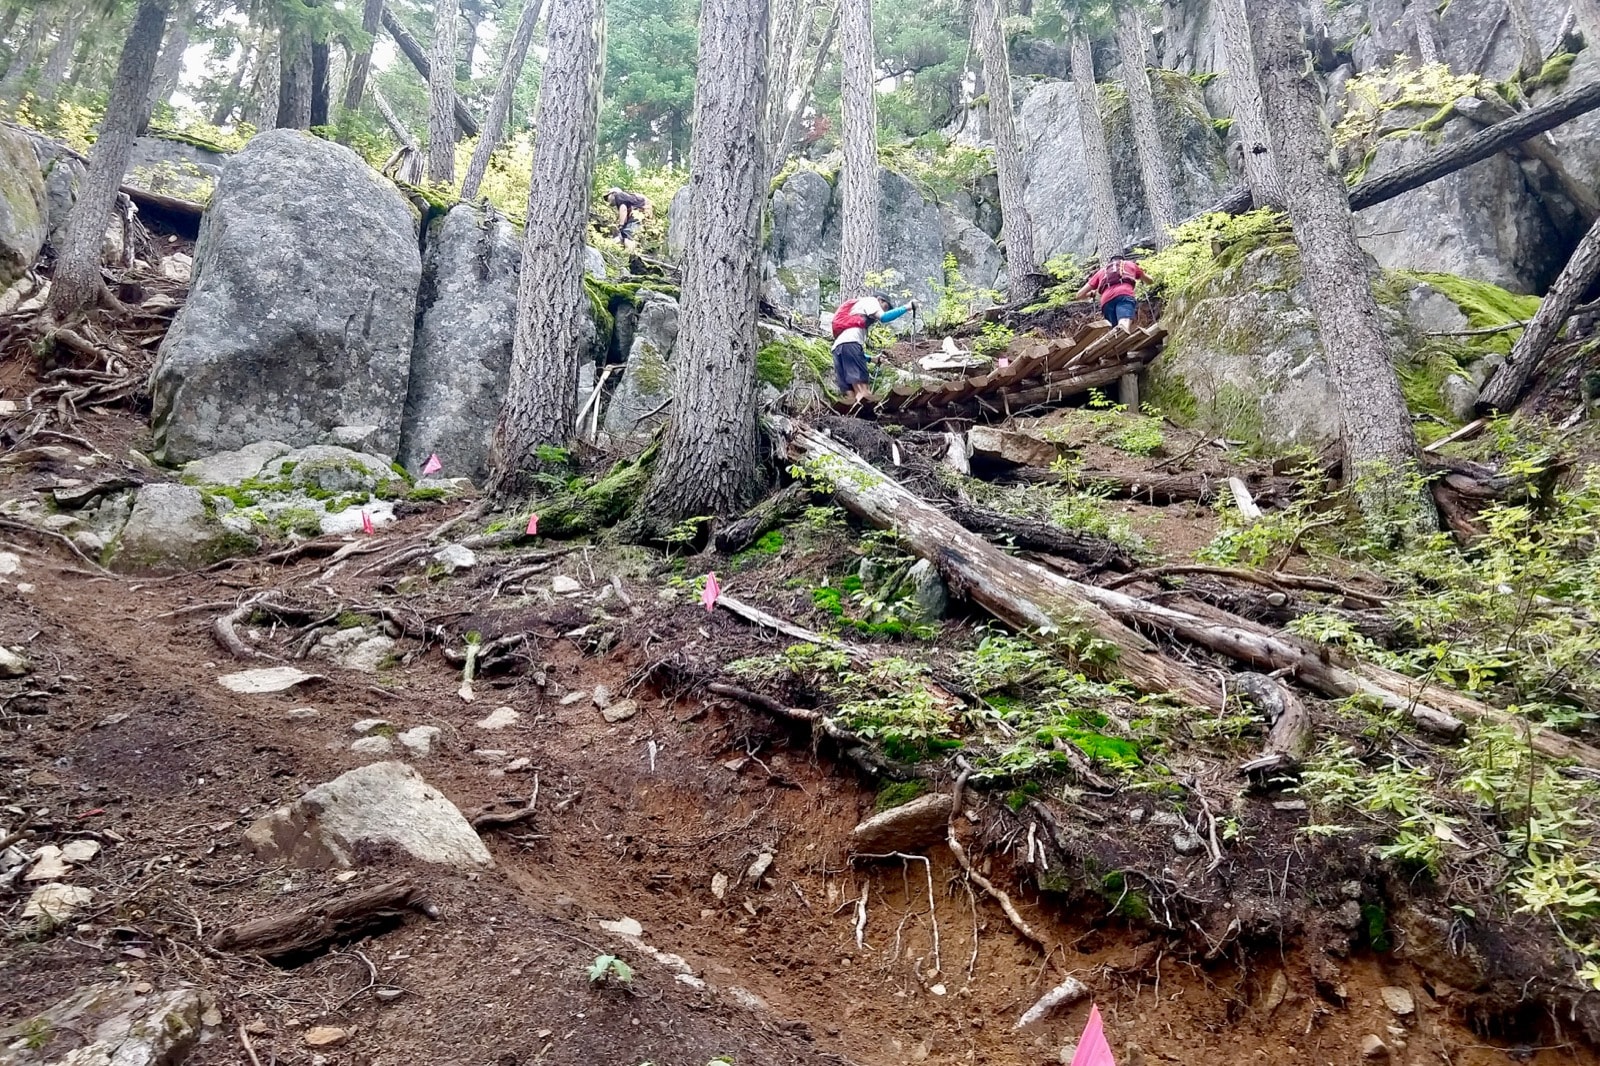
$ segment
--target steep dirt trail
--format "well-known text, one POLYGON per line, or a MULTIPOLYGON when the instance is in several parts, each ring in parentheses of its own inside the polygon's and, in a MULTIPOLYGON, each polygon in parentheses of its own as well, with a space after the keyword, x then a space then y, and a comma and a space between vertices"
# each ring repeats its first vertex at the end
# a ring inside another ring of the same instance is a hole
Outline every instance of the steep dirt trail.
MULTIPOLYGON (((604 685, 625 696, 640 665, 629 652, 597 659, 558 639, 540 650, 552 664, 548 693, 525 680, 482 687, 470 706, 454 693, 459 678, 434 653, 374 677, 319 664, 329 681, 284 697, 234 697, 215 685, 215 675, 247 666, 226 660, 204 631, 215 610, 168 616, 274 579, 265 567, 157 583, 64 575, 41 549, 0 590, 0 643, 28 645, 39 669, 27 684, 49 695, 11 707, 5 721, 6 798, 45 839, 96 833, 108 848, 78 879, 99 893, 91 913, 49 939, 6 942, 0 1014, 23 1019, 77 985, 109 977, 161 987, 192 980, 218 995, 226 1023, 190 1062, 242 1062, 234 1030, 250 1024, 258 1053, 284 1063, 650 1063, 697 1066, 724 1052, 740 1063, 1053 1063, 1081 1028, 1087 1003, 1066 1011, 1033 1034, 1013 1034, 1012 1023, 1045 989, 1072 971, 1094 988, 1121 1063, 1357 1063, 1367 1033, 1390 1042, 1393 1062, 1476 1066, 1513 1061, 1495 1042, 1471 1033, 1405 963, 1371 958, 1346 960, 1347 1004, 1338 1007, 1313 993, 1307 962, 1292 945, 1251 969, 1164 954, 1163 941, 1090 912, 1059 917, 1051 904, 1020 896, 1027 917, 1063 947, 1047 961, 1018 939, 992 903, 969 896, 944 848, 930 854, 942 971, 933 975, 927 879, 921 864, 851 868, 845 838, 874 800, 852 771, 815 756, 787 728, 686 692, 668 700, 641 686, 639 716, 610 726, 587 698, 564 705, 558 695, 604 685), (387 863, 358 873, 356 887, 405 869, 425 882, 442 913, 288 970, 216 953, 206 943, 219 926, 299 904, 339 884, 333 875, 262 864, 243 849, 243 829, 259 814, 364 761, 348 751, 352 721, 373 716, 444 731, 433 755, 414 764, 466 813, 495 801, 525 801, 538 772, 540 813, 526 825, 488 836, 498 868, 475 876, 387 863), (680 956, 707 990, 694 989, 638 946, 597 926, 596 921, 635 918, 649 947, 680 956), (620 955, 638 970, 631 990, 590 988, 583 971, 602 950, 620 955), (349 1044, 319 1053, 303 1045, 309 1025, 354 1027, 349 1044), (1417 1013, 1397 1019, 1377 993, 1386 984, 1413 990, 1417 1013), (489 734, 472 724, 501 704, 523 712, 514 728, 489 734), (764 849, 775 861, 759 887, 742 875, 764 849), (1273 975, 1286 974, 1286 997, 1268 1010, 1273 975), (865 892, 867 922, 858 948, 855 903, 865 892), (392 1003, 373 998, 372 987, 404 990, 392 1003), (317 717, 290 721, 284 712, 309 705, 317 717), (724 899, 711 891, 717 872, 730 880, 724 899), (512 758, 529 759, 525 772, 500 770, 512 758), (491 762, 473 752, 487 747, 507 752, 491 762)), ((656 623, 692 645, 712 623, 691 607, 650 609, 656 623)), ((1516 1062, 1597 1061, 1582 1051, 1510 1048, 1516 1062)), ((984 863, 1008 881, 1009 858, 984 863)), ((591 584, 577 557, 565 572, 591 584)))

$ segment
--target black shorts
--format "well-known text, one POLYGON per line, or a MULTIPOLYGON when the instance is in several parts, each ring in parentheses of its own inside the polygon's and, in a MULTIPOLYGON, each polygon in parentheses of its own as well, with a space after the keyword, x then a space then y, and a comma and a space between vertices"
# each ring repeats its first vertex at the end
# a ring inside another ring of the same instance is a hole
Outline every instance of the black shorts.
POLYGON ((832 352, 835 374, 841 391, 849 391, 854 385, 868 383, 869 377, 865 352, 862 344, 855 342, 845 342, 834 347, 832 352))
POLYGON ((628 221, 619 227, 619 238, 623 240, 631 240, 635 238, 642 222, 638 217, 631 217, 628 221))

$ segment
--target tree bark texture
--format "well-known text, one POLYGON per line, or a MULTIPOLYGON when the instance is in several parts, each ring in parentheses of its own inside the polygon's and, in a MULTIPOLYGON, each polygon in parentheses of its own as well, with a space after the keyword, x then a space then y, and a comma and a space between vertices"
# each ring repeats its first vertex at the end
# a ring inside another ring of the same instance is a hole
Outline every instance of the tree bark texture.
POLYGON ((1284 201, 1282 186, 1272 155, 1265 106, 1258 90, 1255 59, 1250 40, 1249 17, 1243 0, 1215 0, 1214 9, 1219 15, 1227 66, 1226 76, 1235 134, 1242 149, 1242 167, 1254 207, 1282 208, 1284 201))
POLYGON ((344 109, 354 112, 360 108, 365 92, 367 79, 370 71, 373 43, 381 23, 381 18, 384 7, 384 0, 365 0, 362 19, 362 30, 369 38, 365 46, 355 52, 351 60, 350 73, 344 97, 344 109))
POLYGON ((526 0, 513 36, 503 61, 495 93, 469 164, 461 192, 462 200, 471 200, 477 195, 493 152, 499 146, 526 56, 542 10, 543 0, 526 0))
POLYGON ((866 276, 879 269, 882 247, 880 228, 880 193, 877 156, 876 67, 871 0, 845 0, 841 15, 842 84, 841 99, 844 151, 842 209, 843 213, 839 277, 839 295, 841 300, 863 295, 868 291, 866 276))
POLYGON ((1033 223, 1025 203, 1025 172, 1013 112, 1008 56, 1004 26, 1004 0, 975 0, 974 10, 987 87, 989 129, 994 146, 1002 213, 1002 232, 1008 275, 1008 300, 1013 303, 1026 303, 1036 299, 1041 288, 1040 276, 1042 267, 1034 239, 1033 223))
POLYGON ((188 46, 193 16, 192 10, 184 9, 176 12, 172 17, 141 116, 138 131, 141 136, 145 133, 157 107, 167 103, 178 88, 182 73, 184 53, 188 46))
POLYGON ((262 129, 275 121, 278 108, 278 95, 280 87, 281 39, 263 28, 257 51, 257 65, 249 95, 241 109, 241 120, 262 129))
POLYGON ((1516 343, 1506 364, 1490 379, 1479 400, 1479 406, 1484 409, 1511 410, 1525 391, 1528 382, 1584 294, 1600 275, 1600 223, 1595 223, 1589 230, 1540 304, 1538 310, 1516 343))
POLYGON ((1324 122, 1319 89, 1301 41, 1299 16, 1293 0, 1260 0, 1252 27, 1262 95, 1267 107, 1275 159, 1281 170, 1307 294, 1318 323, 1326 361, 1339 397, 1348 478, 1370 472, 1386 482, 1415 468, 1416 446, 1410 416, 1380 325, 1366 257, 1357 244, 1344 179, 1331 167, 1332 143, 1324 122))
POLYGON ((274 123, 275 128, 309 129, 311 124, 313 67, 312 60, 312 44, 309 29, 302 26, 286 25, 280 30, 278 107, 274 123))
POLYGON ((455 93, 458 0, 435 0, 432 43, 430 57, 428 131, 426 175, 430 184, 453 185, 454 171, 455 123, 452 118, 455 93))
POLYGON ((52 100, 68 74, 78 42, 89 19, 87 11, 79 8, 67 12, 61 20, 57 37, 40 71, 34 90, 36 96, 42 100, 52 100))
POLYGON ((133 145, 135 133, 159 55, 168 9, 160 0, 142 0, 122 50, 98 136, 90 154, 90 161, 59 248, 48 308, 57 321, 96 302, 104 286, 100 271, 101 248, 120 184, 126 172, 133 145))
MULTIPOLYGON (((25 5, 19 0, 12 0, 0 13, 0 43, 8 39, 20 18, 25 5)), ((0 61, 0 75, 4 74, 7 64, 0 61)))
POLYGON ((1518 72, 1524 78, 1536 77, 1542 69, 1544 57, 1526 0, 1507 0, 1507 14, 1518 43, 1520 54, 1518 72))
MULTIPOLYGON (((431 86, 431 64, 426 52, 411 34, 402 26, 386 5, 381 14, 381 23, 395 41, 398 47, 423 79, 431 86)), ((478 123, 461 97, 451 89, 454 96, 453 109, 457 123, 465 136, 476 136, 479 132, 478 123)))
POLYGON ((311 127, 321 127, 329 124, 331 116, 331 82, 332 74, 329 43, 325 40, 313 40, 310 47, 311 65, 309 122, 311 127))
POLYGON ((13 108, 21 97, 21 91, 37 60, 53 21, 48 9, 36 8, 31 17, 24 37, 0 81, 0 103, 13 108))
POLYGON ((770 31, 767 48, 768 93, 764 114, 763 133, 769 159, 774 154, 789 96, 799 76, 799 70, 811 32, 811 11, 813 0, 771 0, 770 31))
POLYGON ((1421 65, 1431 65, 1443 62, 1442 53, 1437 34, 1437 5, 1429 0, 1412 0, 1406 10, 1411 30, 1417 45, 1416 58, 1421 65))
POLYGON ((679 338, 675 355, 674 408, 652 479, 643 499, 646 530, 664 534, 676 523, 698 515, 736 515, 753 502, 761 486, 755 374, 762 214, 766 200, 765 113, 768 0, 702 0, 692 145, 689 229, 684 260, 679 338))
POLYGON ((840 22, 843 0, 837 0, 832 9, 832 13, 813 54, 813 59, 804 82, 799 85, 793 106, 789 107, 786 100, 782 126, 773 143, 773 147, 769 160, 769 170, 774 176, 780 170, 786 161, 794 141, 794 131, 811 98, 818 80, 831 54, 832 44, 840 22))
POLYGON ((529 491, 539 446, 564 446, 570 439, 576 408, 579 364, 586 346, 590 309, 583 283, 585 235, 595 159, 605 47, 604 0, 565 0, 553 6, 547 28, 547 55, 535 118, 537 128, 525 228, 511 374, 493 437, 489 491, 499 499, 529 491))
POLYGON ((255 919, 225 927, 213 938, 212 945, 218 950, 257 955, 269 959, 288 959, 325 952, 335 941, 352 939, 364 932, 396 920, 421 899, 421 891, 412 882, 401 881, 343 895, 273 916, 255 919))
POLYGON ((1148 72, 1144 40, 1146 29, 1144 18, 1135 4, 1123 4, 1116 18, 1116 39, 1122 59, 1123 81, 1128 94, 1133 135, 1146 202, 1153 221, 1157 248, 1170 244, 1169 230, 1177 223, 1177 209, 1170 168, 1165 155, 1148 72))
POLYGON ((1080 126, 1083 142, 1091 209, 1093 215, 1098 253, 1102 259, 1115 255, 1120 249, 1122 242, 1104 124, 1101 114, 1090 39, 1084 31, 1074 31, 1071 44, 1071 73, 1080 113, 1080 126))

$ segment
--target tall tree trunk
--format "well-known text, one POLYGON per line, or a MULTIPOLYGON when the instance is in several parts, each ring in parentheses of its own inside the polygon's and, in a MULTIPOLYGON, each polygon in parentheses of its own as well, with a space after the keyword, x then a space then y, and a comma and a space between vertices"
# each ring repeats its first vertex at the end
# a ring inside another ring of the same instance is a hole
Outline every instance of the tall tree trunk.
POLYGON ((1072 79, 1080 113, 1080 127, 1084 147, 1089 192, 1096 236, 1097 251, 1101 258, 1115 255, 1123 242, 1118 222, 1117 207, 1103 120, 1099 108, 1099 94, 1095 78, 1090 37, 1081 29, 1073 33, 1071 45, 1071 63, 1072 79))
POLYGON ((100 129, 60 246, 47 309, 57 321, 97 302, 104 286, 100 271, 101 248, 119 187, 126 172, 138 123, 159 55, 167 14, 167 7, 158 0, 142 0, 124 45, 100 129))
MULTIPOLYGON (((421 46, 385 6, 381 14, 381 23, 389 32, 402 52, 425 81, 432 85, 430 60, 421 46)), ((454 114, 458 125, 465 136, 476 136, 479 132, 479 126, 463 100, 452 88, 454 114)))
POLYGON ((279 89, 274 127, 308 130, 311 124, 313 64, 312 57, 312 43, 308 28, 286 24, 280 31, 279 64, 279 89))
POLYGON ((1507 13, 1518 42, 1520 55, 1518 73, 1524 78, 1532 78, 1539 74, 1543 66, 1544 57, 1526 0, 1507 0, 1507 13))
POLYGON ((1144 40, 1147 29, 1142 15, 1132 0, 1125 0, 1116 18, 1116 38, 1122 59, 1123 81, 1128 93, 1132 130, 1147 206, 1151 214, 1157 247, 1163 247, 1170 242, 1169 230, 1177 221, 1176 202, 1170 168, 1166 160, 1148 72, 1144 40))
POLYGON ((785 118, 788 99, 795 87, 812 29, 812 0, 772 0, 770 16, 771 28, 768 45, 768 88, 763 127, 769 158, 773 152, 785 118))
POLYGON ((466 4, 461 7, 460 16, 465 26, 465 37, 460 41, 456 65, 456 81, 470 83, 473 75, 473 62, 482 14, 481 10, 475 5, 466 4))
POLYGON ((169 100, 178 87, 183 67, 184 54, 189 44, 192 13, 186 9, 174 13, 155 71, 137 131, 142 135, 146 132, 155 109, 169 100))
POLYGON ((228 84, 220 95, 216 106, 210 116, 210 123, 215 126, 223 126, 230 120, 239 106, 245 78, 252 65, 258 61, 258 52, 260 44, 260 36, 259 32, 254 43, 241 40, 241 56, 228 84))
MULTIPOLYGON (((1330 163, 1334 155, 1317 82, 1304 48, 1295 0, 1258 0, 1252 29, 1261 95, 1266 102, 1275 158, 1281 170, 1305 287, 1318 323, 1325 360, 1339 398, 1347 480, 1356 482, 1371 515, 1378 506, 1390 510, 1406 498, 1397 486, 1416 469, 1416 445, 1410 417, 1380 324, 1367 259, 1357 244, 1345 181, 1330 163)), ((1418 493, 1416 507, 1432 508, 1418 493)))
POLYGON ((585 240, 596 150, 605 47, 604 0, 565 0, 552 6, 546 37, 548 56, 543 72, 535 121, 537 127, 525 229, 512 365, 508 387, 494 432, 489 491, 499 499, 531 490, 530 475, 541 465, 536 454, 540 445, 563 446, 569 441, 575 415, 579 365, 586 343, 591 312, 583 283, 585 240))
POLYGON ((311 65, 310 88, 309 127, 320 127, 328 125, 330 120, 330 46, 327 40, 314 40, 310 47, 311 65))
MULTIPOLYGON (((20 0, 12 0, 0 13, 0 44, 9 38, 23 11, 24 5, 20 0)), ((4 73, 5 63, 0 63, 0 74, 4 73)))
POLYGON ((813 55, 813 60, 805 80, 797 86, 799 93, 791 93, 795 100, 791 108, 785 100, 783 124, 774 141, 769 159, 769 170, 775 175, 783 166, 793 145, 795 128, 810 101, 817 81, 831 54, 832 43, 839 24, 843 0, 836 0, 829 19, 813 55))
POLYGON ((1002 237, 1005 248, 1008 282, 1008 299, 1013 303, 1032 302, 1041 290, 1041 262, 1036 249, 1032 220, 1024 199, 1025 174, 1014 122, 1007 47, 1003 23, 1004 13, 1003 0, 976 0, 974 7, 977 37, 982 51, 988 102, 988 123, 994 146, 1002 214, 1002 237))
POLYGON ((456 125, 453 119, 453 107, 456 94, 455 89, 458 0, 436 0, 434 12, 433 39, 430 56, 428 140, 426 176, 430 183, 449 185, 454 182, 454 152, 456 125))
POLYGON ((21 99, 23 87, 37 60, 47 35, 54 21, 51 12, 45 8, 37 8, 33 12, 25 35, 0 82, 0 107, 13 108, 21 99))
POLYGON ((35 95, 42 100, 52 100, 69 72, 78 42, 88 21, 88 12, 82 8, 67 11, 61 21, 57 38, 45 60, 34 88, 35 95))
POLYGON ((764 142, 767 47, 767 0, 702 0, 691 165, 692 183, 675 372, 673 413, 651 482, 643 496, 645 529, 663 535, 676 523, 698 515, 737 515, 759 493, 761 457, 756 406, 756 364, 759 272, 751 267, 759 259, 767 177, 764 142))
POLYGON ((1513 348, 1507 363, 1490 379, 1479 400, 1480 409, 1510 411, 1521 397, 1532 375, 1584 294, 1600 276, 1600 222, 1591 227, 1542 301, 1535 315, 1513 348))
POLYGON ((1410 26, 1417 43, 1417 61, 1423 65, 1432 65, 1444 62, 1442 50, 1438 39, 1436 5, 1432 0, 1411 0, 1407 10, 1410 26))
POLYGON ((367 44, 353 54, 344 100, 345 110, 353 112, 360 109, 370 69, 373 43, 379 27, 385 0, 365 0, 362 19, 362 31, 369 36, 367 44))
POLYGON ((1234 127, 1242 152, 1242 167, 1255 207, 1282 208, 1284 202, 1282 186, 1272 155, 1268 133, 1265 106, 1257 89, 1255 56, 1250 41, 1249 17, 1243 0, 1215 0, 1214 8, 1219 13, 1227 66, 1226 76, 1234 127))
POLYGON ((514 34, 503 61, 495 94, 484 120, 483 129, 472 155, 462 187, 461 198, 468 201, 476 197, 493 152, 499 146, 510 111, 512 100, 543 5, 543 0, 525 0, 514 34))
POLYGON ((841 102, 844 150, 842 205, 842 231, 839 276, 840 300, 862 295, 867 291, 866 275, 879 269, 882 247, 880 228, 880 193, 877 156, 876 67, 871 0, 845 0, 842 13, 842 67, 841 102))
POLYGON ((281 34, 276 36, 267 28, 262 28, 258 45, 256 69, 252 77, 252 85, 245 102, 241 107, 241 121, 260 129, 270 126, 276 119, 281 78, 281 34))

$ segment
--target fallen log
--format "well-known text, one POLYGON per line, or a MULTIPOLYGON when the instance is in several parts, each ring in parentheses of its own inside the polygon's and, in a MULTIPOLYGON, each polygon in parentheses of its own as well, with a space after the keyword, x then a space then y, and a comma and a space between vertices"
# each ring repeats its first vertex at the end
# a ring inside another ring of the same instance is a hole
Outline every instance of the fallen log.
POLYGON ((1008 539, 1019 549, 1057 555, 1097 569, 1124 572, 1131 570, 1137 565, 1131 554, 1110 539, 1079 531, 1067 530, 1041 520, 1008 514, 983 507, 958 492, 949 496, 949 513, 960 525, 971 532, 1008 539))
POLYGON ((325 900, 275 916, 252 920, 223 928, 213 940, 213 947, 221 951, 256 955, 269 959, 283 959, 318 954, 333 943, 353 939, 376 928, 389 925, 402 916, 405 910, 420 908, 421 891, 411 881, 397 881, 368 890, 348 894, 325 900))
POLYGON ((1290 689, 1272 677, 1258 673, 1242 672, 1234 675, 1233 681, 1241 697, 1250 700, 1269 720, 1269 733, 1262 754, 1241 766, 1240 773, 1266 776, 1295 770, 1309 751, 1313 737, 1313 719, 1304 702, 1290 689))
POLYGON ((801 513, 810 501, 810 489, 799 483, 791 485, 757 504, 740 517, 721 528, 715 534, 714 543, 717 550, 726 555, 732 555, 744 550, 768 532, 801 513))
MULTIPOLYGON (((385 6, 382 12, 382 24, 426 84, 431 79, 431 65, 426 51, 385 6)), ((480 133, 479 125, 460 95, 452 89, 453 109, 456 121, 465 136, 476 136, 480 133)))
POLYGON ((1532 731, 1527 723, 1460 694, 1365 663, 1348 666, 1329 661, 1327 650, 1296 638, 1214 611, 1204 616, 1069 579, 1040 566, 1010 556, 978 538, 828 436, 809 426, 781 421, 791 459, 815 464, 833 477, 835 497, 853 513, 879 527, 894 530, 906 548, 934 563, 956 590, 1019 630, 1050 633, 1066 632, 1111 644, 1117 671, 1144 692, 1167 693, 1204 707, 1221 709, 1221 691, 1197 670, 1169 660, 1134 627, 1159 632, 1260 670, 1285 672, 1323 695, 1334 698, 1363 697, 1411 720, 1419 728, 1446 737, 1459 737, 1466 727, 1461 719, 1490 721, 1520 730, 1535 750, 1554 758, 1573 758, 1600 769, 1600 750, 1550 731, 1532 731))
MULTIPOLYGON (((1022 468, 1009 473, 1008 479, 1031 483, 1063 483, 1098 492, 1112 498, 1123 498, 1154 505, 1167 505, 1179 502, 1213 502, 1227 484, 1227 477, 1200 473, 1142 476, 1110 471, 1079 469, 1065 475, 1033 468, 1022 468)), ((1277 475, 1239 474, 1258 504, 1282 503, 1292 498, 1298 483, 1294 477, 1277 475)))
POLYGON ((775 717, 805 725, 816 735, 826 737, 834 742, 844 756, 854 762, 870 775, 881 775, 892 780, 907 780, 917 775, 912 769, 882 757, 867 741, 842 727, 820 712, 786 706, 766 696, 738 686, 720 682, 713 682, 705 686, 709 693, 736 701, 775 717))

